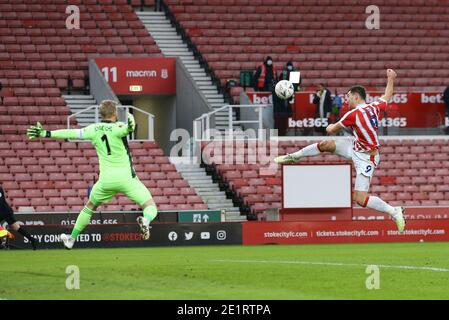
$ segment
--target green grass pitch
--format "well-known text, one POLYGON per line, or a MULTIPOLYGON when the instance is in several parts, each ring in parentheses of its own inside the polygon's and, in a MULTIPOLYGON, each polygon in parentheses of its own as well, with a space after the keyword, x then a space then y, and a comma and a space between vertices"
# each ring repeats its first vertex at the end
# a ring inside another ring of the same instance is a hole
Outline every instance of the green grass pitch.
POLYGON ((235 299, 251 300, 264 299, 274 300, 281 299, 295 300, 300 299, 449 299, 449 243, 404 243, 315 245, 220 246, 98 249, 18 251, 0 251, 0 270, 2 277, 0 289, 0 299, 173 299, 177 300, 204 299, 222 300, 235 299), (66 268, 70 265, 77 265, 80 271, 80 290, 70 290, 66 289, 66 268), (367 290, 365 280, 371 275, 366 273, 366 265, 379 265, 379 289, 367 290))

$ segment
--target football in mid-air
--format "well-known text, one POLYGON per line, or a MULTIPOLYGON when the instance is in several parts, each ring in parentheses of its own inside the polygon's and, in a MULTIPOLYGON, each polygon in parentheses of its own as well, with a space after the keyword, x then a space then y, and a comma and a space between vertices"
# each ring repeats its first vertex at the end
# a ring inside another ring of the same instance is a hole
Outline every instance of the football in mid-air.
POLYGON ((282 80, 278 82, 275 87, 275 92, 277 96, 281 99, 285 100, 291 98, 294 93, 294 88, 293 83, 288 80, 282 80))

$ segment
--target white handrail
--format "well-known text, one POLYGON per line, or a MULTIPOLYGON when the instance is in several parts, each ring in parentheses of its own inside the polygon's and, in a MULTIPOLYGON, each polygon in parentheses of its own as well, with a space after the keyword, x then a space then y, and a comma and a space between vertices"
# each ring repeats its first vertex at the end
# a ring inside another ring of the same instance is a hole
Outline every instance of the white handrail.
MULTIPOLYGON (((154 141, 154 120, 155 116, 153 114, 131 105, 118 105, 117 108, 125 109, 127 116, 129 109, 133 109, 139 111, 147 116, 148 124, 148 139, 135 139, 135 132, 132 133, 131 140, 136 141, 154 141)), ((87 108, 80 111, 76 113, 72 114, 67 117, 67 128, 70 129, 70 122, 71 118, 76 117, 80 114, 85 113, 95 107, 95 123, 99 123, 99 105, 92 105, 87 108)), ((70 140, 73 141, 80 141, 78 140, 70 140)))
MULTIPOLYGON (((259 131, 263 130, 263 114, 262 109, 268 107, 273 106, 268 104, 263 104, 259 105, 225 105, 213 111, 204 114, 194 120, 193 127, 193 134, 195 141, 209 141, 211 138, 210 134, 211 130, 211 126, 210 124, 212 117, 213 119, 217 113, 221 111, 227 111, 228 127, 227 131, 229 139, 234 139, 234 132, 233 128, 235 124, 258 124, 259 131), (256 120, 233 120, 233 108, 251 108, 256 109, 259 114, 256 120)), ((258 139, 262 138, 260 132, 258 133, 258 139)))

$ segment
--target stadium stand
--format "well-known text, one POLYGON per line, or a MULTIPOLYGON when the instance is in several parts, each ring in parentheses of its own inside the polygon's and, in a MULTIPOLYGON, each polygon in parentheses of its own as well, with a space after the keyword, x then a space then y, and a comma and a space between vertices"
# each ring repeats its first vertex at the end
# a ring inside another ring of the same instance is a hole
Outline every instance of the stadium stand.
MULTIPOLYGON (((0 166, 0 180, 8 193, 11 203, 16 211, 30 206, 36 211, 79 211, 86 200, 88 186, 92 186, 98 169, 95 151, 89 143, 72 143, 57 141, 27 141, 25 133, 28 126, 39 121, 49 130, 66 127, 67 116, 71 113, 60 93, 66 89, 69 75, 73 81, 73 90, 84 89, 88 59, 99 57, 135 57, 162 56, 159 49, 126 0, 73 1, 79 7, 82 28, 69 30, 65 26, 67 1, 51 0, 37 0, 33 2, 18 0, 15 1, 0 1, 0 81, 3 86, 3 103, 0 107, 0 132, 2 136, 0 166)), ((151 189, 159 210, 186 209, 208 209, 206 205, 176 170, 156 142, 131 142, 130 146, 133 153, 136 170, 141 180, 151 189)), ((102 208, 108 210, 127 210, 138 208, 126 198, 120 197, 102 208)))
MULTIPOLYGON (((293 61, 302 73, 302 90, 315 89, 316 84, 323 82, 340 93, 357 82, 373 90, 384 85, 383 71, 387 68, 399 69, 397 91, 442 91, 445 87, 449 72, 447 65, 449 58, 449 7, 447 1, 398 1, 380 1, 375 4, 382 8, 380 30, 368 30, 365 26, 365 8, 373 3, 368 0, 354 1, 321 1, 318 7, 314 1, 304 0, 299 1, 277 0, 252 1, 248 0, 213 1, 167 0, 170 9, 224 86, 228 79, 239 79, 239 70, 254 70, 267 54, 272 56, 278 71, 289 61, 293 61)), ((231 93, 237 101, 241 88, 234 87, 231 93)))

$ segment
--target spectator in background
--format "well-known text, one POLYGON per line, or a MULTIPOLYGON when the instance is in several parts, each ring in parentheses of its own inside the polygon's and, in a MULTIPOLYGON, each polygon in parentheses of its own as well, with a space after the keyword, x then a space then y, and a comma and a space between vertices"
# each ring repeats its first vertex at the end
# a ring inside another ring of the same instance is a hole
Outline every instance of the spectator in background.
POLYGON ((70 75, 69 74, 67 81, 67 94, 70 95, 72 94, 73 84, 73 80, 72 80, 70 75))
MULTIPOLYGON (((273 105, 274 127, 276 129, 278 129, 278 136, 285 136, 287 132, 288 117, 291 117, 293 108, 292 108, 294 101, 294 94, 290 99, 284 100, 278 98, 273 91, 273 105)), ((296 71, 291 61, 289 61, 281 72, 279 76, 279 80, 290 80, 290 72, 296 71)), ((300 84, 293 84, 295 92, 297 92, 300 84)))
POLYGON ((2 84, 0 81, 0 104, 3 104, 3 100, 2 89, 2 84))
POLYGON ((276 129, 278 129, 278 136, 285 136, 287 132, 287 127, 288 119, 292 114, 292 103, 289 101, 294 99, 293 97, 287 100, 283 100, 277 97, 273 89, 272 98, 273 96, 273 105, 274 127, 276 129))
MULTIPOLYGON (((445 104, 445 116, 448 117, 449 117, 449 85, 445 90, 443 94, 443 100, 445 104)), ((447 127, 446 130, 446 134, 449 135, 449 127, 447 127)))
MULTIPOLYGON (((332 103, 331 92, 327 89, 325 84, 321 83, 318 87, 318 91, 314 95, 313 103, 317 106, 316 114, 315 118, 325 119, 325 118, 329 119, 332 111, 332 103)), ((326 134, 325 127, 316 128, 316 131, 324 135, 326 134)))
POLYGON ((277 75, 275 67, 274 67, 272 58, 269 56, 267 56, 263 64, 258 67, 255 73, 253 78, 254 88, 255 91, 270 91, 274 90, 274 87, 277 81, 277 75))
POLYGON ((333 98, 333 103, 332 114, 335 115, 336 120, 335 122, 339 120, 339 118, 340 110, 343 104, 343 102, 342 98, 338 95, 337 90, 335 90, 335 94, 333 98))
MULTIPOLYGON (((289 61, 288 61, 285 68, 281 71, 279 78, 279 82, 281 80, 290 80, 290 72, 295 71, 297 71, 298 70, 294 67, 293 62, 289 61)), ((300 77, 300 81, 297 85, 296 83, 293 84, 295 92, 297 92, 301 83, 301 79, 300 77)))
POLYGON ((443 100, 445 104, 446 108, 445 111, 446 117, 449 117, 449 85, 445 90, 443 94, 443 100))

